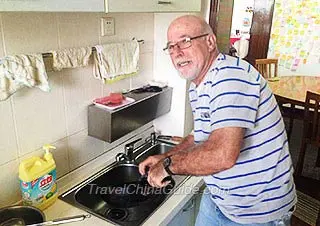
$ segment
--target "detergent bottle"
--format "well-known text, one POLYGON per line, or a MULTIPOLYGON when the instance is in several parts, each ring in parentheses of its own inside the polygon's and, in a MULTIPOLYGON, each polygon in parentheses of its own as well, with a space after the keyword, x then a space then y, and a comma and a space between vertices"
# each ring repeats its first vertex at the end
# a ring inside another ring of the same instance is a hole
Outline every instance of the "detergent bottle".
POLYGON ((32 157, 22 161, 19 166, 19 173, 20 185, 22 196, 22 200, 24 205, 30 205, 38 208, 42 210, 46 208, 52 204, 56 201, 58 195, 57 191, 56 176, 56 165, 53 156, 50 152, 50 149, 57 149, 53 146, 48 144, 43 146, 43 148, 45 151, 43 158, 37 157, 32 157))

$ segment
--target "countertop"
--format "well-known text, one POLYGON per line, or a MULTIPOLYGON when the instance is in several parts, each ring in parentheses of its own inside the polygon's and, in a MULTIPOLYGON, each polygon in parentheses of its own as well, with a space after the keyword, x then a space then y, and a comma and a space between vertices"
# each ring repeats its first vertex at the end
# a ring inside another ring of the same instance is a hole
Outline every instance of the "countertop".
MULTIPOLYGON (((143 225, 166 225, 192 197, 194 193, 192 193, 193 189, 198 190, 203 184, 202 177, 191 177, 181 185, 170 198, 167 199, 147 220, 143 225)), ((124 143, 122 144, 91 161, 74 171, 66 175, 58 180, 59 195, 68 190, 92 175, 93 175, 113 162, 114 162, 114 156, 123 150, 124 143)), ((45 210, 46 220, 51 220, 62 217, 68 217, 81 214, 86 214, 87 212, 71 205, 59 199, 52 205, 45 210)), ((115 225, 92 215, 91 217, 79 222, 70 223, 67 225, 74 225, 78 226, 83 225, 93 225, 97 226, 102 225, 115 225)))

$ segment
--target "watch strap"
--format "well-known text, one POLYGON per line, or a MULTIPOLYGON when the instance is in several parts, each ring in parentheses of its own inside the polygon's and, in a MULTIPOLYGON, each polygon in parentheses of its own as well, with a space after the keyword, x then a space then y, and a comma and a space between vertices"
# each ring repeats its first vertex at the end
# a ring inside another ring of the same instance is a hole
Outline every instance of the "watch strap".
POLYGON ((171 157, 172 156, 167 156, 169 157, 166 157, 163 164, 164 164, 164 168, 169 175, 171 176, 172 175, 176 175, 169 169, 171 168, 169 168, 172 162, 171 157))

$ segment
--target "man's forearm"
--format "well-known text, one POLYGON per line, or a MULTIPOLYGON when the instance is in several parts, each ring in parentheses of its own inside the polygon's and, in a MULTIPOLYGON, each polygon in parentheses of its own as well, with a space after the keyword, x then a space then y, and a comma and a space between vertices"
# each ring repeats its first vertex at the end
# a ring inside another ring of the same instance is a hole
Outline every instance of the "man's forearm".
POLYGON ((211 135, 209 139, 201 144, 196 145, 188 149, 185 149, 178 152, 171 156, 171 163, 170 170, 174 173, 178 174, 193 175, 209 175, 231 168, 235 163, 237 159, 240 152, 244 130, 242 129, 235 129, 230 128, 222 130, 223 132, 216 133, 211 135))
POLYGON ((202 144, 187 150, 178 152, 171 156, 172 162, 170 168, 172 172, 176 174, 191 175, 200 176, 205 175, 209 175, 227 169, 223 165, 221 160, 219 156, 220 156, 218 149, 214 154, 210 151, 204 149, 202 144), (215 166, 213 167, 207 167, 209 166, 215 166))
POLYGON ((194 143, 194 139, 193 135, 189 135, 183 139, 180 144, 177 145, 164 154, 165 157, 173 155, 180 151, 185 150, 187 150, 191 148, 195 145, 194 143))

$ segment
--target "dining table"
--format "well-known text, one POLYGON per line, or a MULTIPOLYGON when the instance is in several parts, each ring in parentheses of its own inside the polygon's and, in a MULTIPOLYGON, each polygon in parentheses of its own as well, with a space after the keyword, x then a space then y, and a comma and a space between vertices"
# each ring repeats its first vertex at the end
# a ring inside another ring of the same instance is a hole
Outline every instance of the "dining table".
POLYGON ((271 89, 276 97, 280 97, 289 101, 293 104, 300 106, 304 106, 305 104, 306 95, 307 91, 315 92, 320 94, 320 77, 314 76, 293 75, 291 76, 281 76, 274 78, 268 79, 268 84, 271 89))
MULTIPOLYGON (((292 131, 293 119, 303 119, 303 114, 305 103, 306 95, 307 91, 309 91, 320 94, 320 76, 304 76, 300 75, 298 76, 281 76, 269 79, 268 80, 268 84, 275 96, 278 102, 287 103, 291 104, 291 113, 287 114, 290 118, 290 122, 288 131, 288 135, 289 139, 292 131)), ((319 151, 316 163, 316 167, 320 167, 320 153, 319 151)))
POLYGON ((277 100, 283 116, 289 118, 289 122, 287 132, 289 140, 290 139, 293 127, 294 120, 304 120, 304 111, 306 95, 307 91, 315 92, 320 94, 320 77, 314 76, 293 75, 291 76, 280 76, 267 79, 269 86, 273 92, 277 100))

